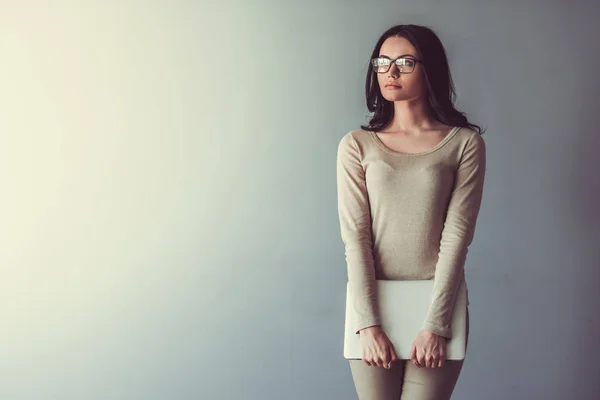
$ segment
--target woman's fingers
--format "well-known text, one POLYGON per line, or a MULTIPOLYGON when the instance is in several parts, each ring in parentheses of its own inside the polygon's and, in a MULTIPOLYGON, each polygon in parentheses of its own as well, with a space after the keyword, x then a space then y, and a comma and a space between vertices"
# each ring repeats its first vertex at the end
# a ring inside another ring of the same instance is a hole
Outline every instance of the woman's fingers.
POLYGON ((425 353, 420 351, 418 347, 417 347, 416 351, 417 357, 416 355, 417 363, 418 363, 420 367, 424 367, 428 366, 426 364, 425 353))
POLYGON ((385 348, 384 353, 382 356, 382 367, 388 369, 390 365, 389 366, 391 357, 389 353, 389 349, 385 348))
POLYGON ((385 346, 381 347, 378 353, 378 366, 382 368, 385 368, 387 364, 387 362, 386 349, 385 346))
POLYGON ((446 358, 446 343, 445 338, 441 338, 440 344, 437 350, 436 358, 434 364, 433 368, 441 368, 444 366, 446 358))
MULTIPOLYGON (((416 357, 414 359, 415 364, 418 364, 427 368, 440 368, 445 365, 446 357, 446 353, 444 349, 434 350, 428 351, 424 349, 420 352, 418 346, 414 352, 416 353, 416 357)), ((412 353, 411 354, 411 360, 413 360, 412 353)))
POLYGON ((391 368, 393 362, 397 360, 398 358, 394 348, 393 345, 391 345, 390 350, 390 357, 389 368, 391 368))
POLYGON ((412 349, 412 355, 411 359, 415 365, 419 368, 422 368, 423 366, 422 361, 419 360, 419 358, 416 344, 417 343, 413 342, 412 349))
POLYGON ((394 348, 392 348, 392 359, 391 361, 393 362, 398 360, 398 358, 397 353, 396 353, 394 348))
POLYGON ((380 353, 380 357, 381 365, 382 368, 387 368, 389 363, 390 356, 389 353, 389 349, 387 345, 384 345, 380 353))
POLYGON ((372 366, 383 367, 383 359, 380 354, 380 352, 374 351, 371 352, 369 352, 369 357, 368 355, 365 359, 365 363, 366 361, 367 365, 372 366))
POLYGON ((366 366, 371 366, 370 359, 370 358, 369 354, 365 351, 363 351, 365 350, 361 351, 361 358, 364 364, 368 365, 366 366))
POLYGON ((440 353, 440 355, 438 365, 439 368, 443 367, 445 363, 446 353, 445 355, 445 350, 441 350, 440 353))
POLYGON ((376 330, 372 332, 365 332, 364 336, 361 334, 361 344, 363 351, 361 355, 364 363, 369 366, 377 366, 383 368, 391 368, 391 364, 395 356, 393 345, 389 339, 382 330, 376 330))
POLYGON ((393 357, 394 352, 393 345, 389 340, 388 338, 385 348, 385 353, 386 355, 384 363, 384 367, 388 369, 391 368, 393 357))
POLYGON ((434 353, 430 353, 427 357, 427 367, 430 368, 436 368, 439 362, 439 360, 438 356, 434 353))
POLYGON ((418 365, 416 361, 415 349, 415 345, 414 342, 413 342, 409 351, 409 360, 415 365, 418 367, 418 365))

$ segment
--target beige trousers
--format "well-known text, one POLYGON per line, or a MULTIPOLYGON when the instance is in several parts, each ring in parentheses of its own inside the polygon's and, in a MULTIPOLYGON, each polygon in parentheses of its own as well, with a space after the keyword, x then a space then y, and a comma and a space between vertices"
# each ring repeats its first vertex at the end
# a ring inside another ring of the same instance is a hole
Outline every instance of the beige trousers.
MULTIPOLYGON (((349 360, 351 372, 359 400, 446 400, 450 399, 465 360, 447 360, 442 368, 418 368, 409 360, 399 360, 392 363, 392 367, 388 369, 376 366, 368 366, 361 360, 349 360)), ((466 343, 468 346, 469 328, 469 315, 467 311, 467 332, 466 343)))

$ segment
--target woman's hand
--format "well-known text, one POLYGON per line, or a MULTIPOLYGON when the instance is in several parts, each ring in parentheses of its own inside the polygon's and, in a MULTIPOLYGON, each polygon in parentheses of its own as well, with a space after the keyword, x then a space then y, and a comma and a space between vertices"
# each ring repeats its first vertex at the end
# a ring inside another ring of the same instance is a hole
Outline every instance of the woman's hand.
POLYGON ((410 360, 419 368, 424 367, 432 368, 441 367, 444 365, 446 356, 446 349, 447 339, 428 330, 421 330, 412 345, 409 355, 410 360))
POLYGON ((392 362, 398 359, 393 345, 381 327, 382 326, 372 326, 359 331, 361 346, 361 357, 364 363, 370 366, 374 365, 388 369, 391 368, 392 362))

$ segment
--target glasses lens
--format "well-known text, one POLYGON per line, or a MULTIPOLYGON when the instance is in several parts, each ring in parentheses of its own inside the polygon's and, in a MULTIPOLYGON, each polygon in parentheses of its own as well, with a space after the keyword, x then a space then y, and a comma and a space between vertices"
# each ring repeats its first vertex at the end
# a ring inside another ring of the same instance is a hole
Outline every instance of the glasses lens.
POLYGON ((372 64, 375 72, 382 73, 387 72, 392 61, 386 58, 376 58, 372 60, 372 64))
POLYGON ((415 64, 416 64, 414 60, 406 58, 401 58, 396 61, 396 64, 401 72, 405 72, 406 73, 411 72, 414 70, 415 64))

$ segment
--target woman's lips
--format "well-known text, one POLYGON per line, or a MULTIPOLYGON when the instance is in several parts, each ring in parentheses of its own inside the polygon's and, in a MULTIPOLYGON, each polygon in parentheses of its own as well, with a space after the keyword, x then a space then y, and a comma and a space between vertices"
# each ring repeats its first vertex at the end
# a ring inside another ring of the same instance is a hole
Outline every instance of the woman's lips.
POLYGON ((392 90, 398 89, 402 89, 401 88, 400 86, 390 85, 386 85, 385 87, 392 90))

